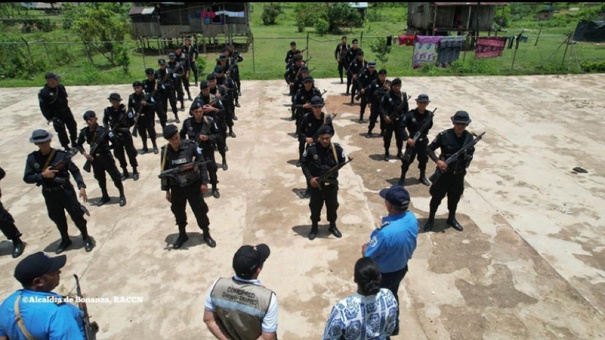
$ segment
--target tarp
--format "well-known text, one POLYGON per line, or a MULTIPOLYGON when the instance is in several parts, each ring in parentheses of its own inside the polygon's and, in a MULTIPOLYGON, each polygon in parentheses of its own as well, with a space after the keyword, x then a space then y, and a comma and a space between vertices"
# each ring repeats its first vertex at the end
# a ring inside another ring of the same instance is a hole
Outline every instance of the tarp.
POLYGON ((581 20, 578 24, 574 33, 573 40, 577 41, 598 42, 605 42, 605 21, 597 21, 581 20))

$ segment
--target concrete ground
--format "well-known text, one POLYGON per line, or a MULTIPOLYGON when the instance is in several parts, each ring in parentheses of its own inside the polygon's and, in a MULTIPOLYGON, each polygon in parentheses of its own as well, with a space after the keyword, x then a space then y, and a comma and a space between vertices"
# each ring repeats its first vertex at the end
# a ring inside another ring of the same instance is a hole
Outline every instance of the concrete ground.
MULTIPOLYGON (((565 76, 403 78, 403 87, 413 98, 423 92, 431 97, 430 109, 438 108, 430 137, 451 126, 450 118, 456 110, 468 110, 473 121, 468 129, 488 132, 476 148, 475 158, 466 177, 466 189, 459 205, 458 220, 466 227, 462 233, 445 226, 446 202, 441 205, 434 232, 418 234, 418 246, 401 287, 401 334, 394 339, 593 339, 605 337, 605 209, 605 163, 602 159, 605 127, 601 118, 605 108, 605 74, 565 76), (574 172, 573 167, 582 167, 587 173, 574 172)), ((359 106, 348 106, 349 98, 342 95, 345 86, 335 79, 317 79, 316 87, 328 90, 326 112, 337 113, 335 139, 354 160, 340 171, 339 226, 344 238, 336 239, 328 233, 324 219, 318 238, 311 242, 306 237, 310 227, 308 201, 298 195, 306 187, 300 168, 295 167, 298 143, 293 137, 294 123, 289 121, 287 89, 283 81, 242 81, 241 108, 237 109, 236 138, 228 138, 228 171, 219 170, 221 199, 207 197, 212 234, 218 245, 214 250, 205 245, 188 209, 190 240, 182 250, 169 249, 178 232, 159 182, 159 155, 139 155, 141 179, 125 181, 127 205, 121 209, 117 203, 117 191, 108 178, 112 203, 99 208, 89 202, 89 229, 98 246, 87 254, 74 225, 69 221, 74 247, 66 252, 68 258, 57 292, 73 295, 75 283, 71 274, 78 274, 86 297, 99 300, 89 302, 88 310, 101 329, 97 339, 212 339, 202 320, 205 293, 216 278, 232 275, 231 258, 241 244, 267 243, 273 250, 259 278, 279 295, 279 339, 320 339, 332 306, 355 290, 353 267, 362 247, 386 210, 377 191, 396 182, 400 171, 399 160, 383 161, 382 138, 365 139, 366 124, 358 124, 359 106)), ((26 155, 37 148, 27 140, 34 129, 48 127, 38 109, 37 88, 3 89, 0 99, 0 164, 8 173, 1 183, 3 203, 13 215, 27 245, 24 256, 41 250, 52 254, 59 241, 59 233, 48 217, 40 189, 22 181, 26 155)), ((90 109, 102 114, 109 92, 119 92, 125 99, 133 88, 122 86, 68 87, 70 105, 81 129, 83 112, 90 109)), ((411 192, 413 208, 422 227, 428 214, 429 189, 418 182, 416 165, 411 166, 406 185, 411 192)), ((18 260, 10 258, 11 242, 4 240, 0 243, 0 298, 20 287, 11 275, 18 260)), ((91 174, 83 172, 91 201, 100 198, 98 186, 91 174)), ((79 154, 74 161, 81 167, 85 159, 79 154)), ((390 154, 397 153, 393 142, 390 154)))

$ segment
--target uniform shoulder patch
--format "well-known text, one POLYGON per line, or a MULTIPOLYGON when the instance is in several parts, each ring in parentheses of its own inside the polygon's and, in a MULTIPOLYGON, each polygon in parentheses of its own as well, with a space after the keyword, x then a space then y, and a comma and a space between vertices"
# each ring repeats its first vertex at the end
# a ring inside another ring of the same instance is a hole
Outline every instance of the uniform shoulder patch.
POLYGON ((389 221, 388 221, 384 221, 378 228, 379 230, 391 224, 390 223, 389 221))

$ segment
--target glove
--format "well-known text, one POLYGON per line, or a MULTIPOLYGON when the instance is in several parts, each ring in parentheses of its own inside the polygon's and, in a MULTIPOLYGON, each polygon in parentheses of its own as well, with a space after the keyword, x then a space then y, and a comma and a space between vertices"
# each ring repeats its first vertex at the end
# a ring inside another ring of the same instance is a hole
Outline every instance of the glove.
POLYGON ((128 114, 128 118, 132 119, 134 117, 132 112, 131 110, 128 114))
POLYGON ((112 139, 114 138, 114 136, 113 132, 110 131, 108 134, 109 138, 112 139))

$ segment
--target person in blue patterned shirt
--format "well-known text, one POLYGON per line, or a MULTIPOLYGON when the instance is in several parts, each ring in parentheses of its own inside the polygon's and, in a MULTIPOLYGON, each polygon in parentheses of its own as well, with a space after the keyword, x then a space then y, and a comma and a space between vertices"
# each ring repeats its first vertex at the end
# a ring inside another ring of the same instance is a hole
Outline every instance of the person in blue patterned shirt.
POLYGON ((381 278, 380 268, 372 258, 364 257, 358 260, 355 265, 354 280, 358 287, 357 292, 340 301, 333 307, 322 338, 324 340, 334 340, 338 339, 357 340, 375 339, 379 340, 389 339, 397 324, 398 303, 391 291, 385 288, 380 288, 381 278))

